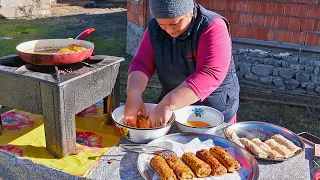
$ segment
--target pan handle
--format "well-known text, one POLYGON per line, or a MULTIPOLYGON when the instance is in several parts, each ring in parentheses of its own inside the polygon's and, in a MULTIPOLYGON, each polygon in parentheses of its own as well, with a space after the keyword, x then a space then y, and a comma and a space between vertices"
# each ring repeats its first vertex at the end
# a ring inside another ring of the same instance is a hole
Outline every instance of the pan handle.
POLYGON ((82 40, 88 35, 96 30, 94 28, 90 28, 83 31, 83 32, 78 35, 75 39, 82 40))

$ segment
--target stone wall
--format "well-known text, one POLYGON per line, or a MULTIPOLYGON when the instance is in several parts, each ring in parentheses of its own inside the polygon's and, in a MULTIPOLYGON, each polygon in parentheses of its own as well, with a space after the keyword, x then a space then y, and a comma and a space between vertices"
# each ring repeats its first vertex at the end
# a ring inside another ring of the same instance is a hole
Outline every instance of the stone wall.
POLYGON ((51 3, 53 2, 46 0, 25 0, 21 1, 15 0, 1 0, 0 3, 0 17, 3 16, 3 17, 11 19, 25 17, 23 18, 43 17, 51 16, 51 3))
POLYGON ((305 94, 317 96, 320 96, 320 54, 316 53, 299 52, 291 50, 277 49, 254 46, 247 46, 236 44, 233 45, 233 54, 235 61, 238 76, 241 83, 277 90, 290 92, 300 94, 305 94))

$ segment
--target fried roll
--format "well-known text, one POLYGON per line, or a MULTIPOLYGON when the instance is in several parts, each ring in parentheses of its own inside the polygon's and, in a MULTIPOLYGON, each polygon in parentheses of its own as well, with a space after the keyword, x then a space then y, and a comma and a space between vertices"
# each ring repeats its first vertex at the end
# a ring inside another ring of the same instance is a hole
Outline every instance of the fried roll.
POLYGON ((276 151, 282 155, 287 158, 291 157, 295 154, 287 148, 287 147, 280 144, 273 139, 270 139, 264 142, 269 145, 272 149, 276 151))
POLYGON ((153 168, 158 174, 159 175, 161 180, 176 180, 176 177, 173 171, 168 165, 165 161, 161 156, 155 156, 151 159, 150 163, 153 168))
POLYGON ((228 140, 229 139, 231 141, 232 141, 237 144, 244 148, 246 147, 240 142, 239 138, 235 132, 235 131, 229 128, 225 128, 224 131, 224 133, 228 140))
POLYGON ((268 156, 269 155, 258 146, 256 144, 245 138, 240 138, 240 140, 245 146, 247 150, 248 150, 253 154, 259 157, 260 158, 267 158, 268 156))
POLYGON ((138 120, 138 127, 141 128, 148 128, 147 121, 148 123, 148 119, 149 117, 148 116, 144 117, 142 115, 139 115, 137 116, 138 120))
POLYGON ((240 165, 238 161, 229 154, 226 150, 219 146, 215 146, 209 149, 209 153, 219 161, 222 165, 226 167, 227 171, 232 173, 233 172, 238 171, 236 170, 240 169, 240 165))
POLYGON ((185 152, 182 156, 182 160, 191 168, 197 177, 202 178, 209 176, 211 172, 211 170, 210 166, 201 160, 202 159, 197 158, 195 154, 191 152, 185 152))
POLYGON ((273 139, 280 144, 285 146, 291 151, 294 153, 301 151, 302 148, 301 148, 297 146, 292 142, 281 135, 279 134, 277 134, 271 137, 273 139))
POLYGON ((182 180, 192 180, 194 177, 194 175, 190 168, 183 163, 179 157, 175 155, 172 155, 167 157, 166 156, 165 160, 168 165, 173 171, 177 178, 177 179, 182 180))
POLYGON ((258 138, 253 138, 255 139, 250 140, 258 146, 264 151, 267 153, 269 158, 276 159, 280 159, 284 157, 281 154, 274 150, 272 150, 270 146, 263 142, 258 138))
POLYGON ((227 169, 214 157, 211 155, 207 149, 203 149, 196 152, 196 157, 197 157, 209 165, 211 169, 211 175, 214 176, 218 176, 223 175, 227 173, 227 169))

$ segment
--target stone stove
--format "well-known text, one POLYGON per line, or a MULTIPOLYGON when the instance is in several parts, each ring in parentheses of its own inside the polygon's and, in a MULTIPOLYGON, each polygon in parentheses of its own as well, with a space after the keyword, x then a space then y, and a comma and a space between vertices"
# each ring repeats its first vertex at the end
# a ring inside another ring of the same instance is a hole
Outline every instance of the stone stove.
POLYGON ((57 156, 62 157, 70 154, 74 150, 76 141, 75 115, 90 106, 104 98, 104 109, 109 121, 110 120, 111 108, 111 103, 116 107, 119 103, 120 84, 119 81, 119 70, 120 62, 125 59, 118 57, 96 55, 82 62, 68 65, 58 66, 39 66, 28 64, 23 61, 16 55, 10 56, 0 57, 0 104, 2 105, 37 114, 42 114, 44 118, 46 145, 47 150, 57 156))

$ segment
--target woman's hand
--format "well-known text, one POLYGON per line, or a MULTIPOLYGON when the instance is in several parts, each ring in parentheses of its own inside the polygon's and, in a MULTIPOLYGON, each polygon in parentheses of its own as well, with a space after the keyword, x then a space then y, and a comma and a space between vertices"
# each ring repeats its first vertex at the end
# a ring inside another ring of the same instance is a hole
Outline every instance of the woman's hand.
POLYGON ((170 106, 161 105, 163 104, 158 104, 151 112, 148 121, 148 126, 152 128, 161 126, 166 125, 172 116, 173 112, 172 111, 169 107, 170 106))
POLYGON ((129 126, 136 127, 137 127, 137 116, 140 111, 141 113, 142 114, 140 115, 145 116, 146 112, 145 111, 144 101, 143 103, 142 95, 138 93, 135 94, 132 94, 128 96, 126 101, 124 113, 124 124, 129 126))

